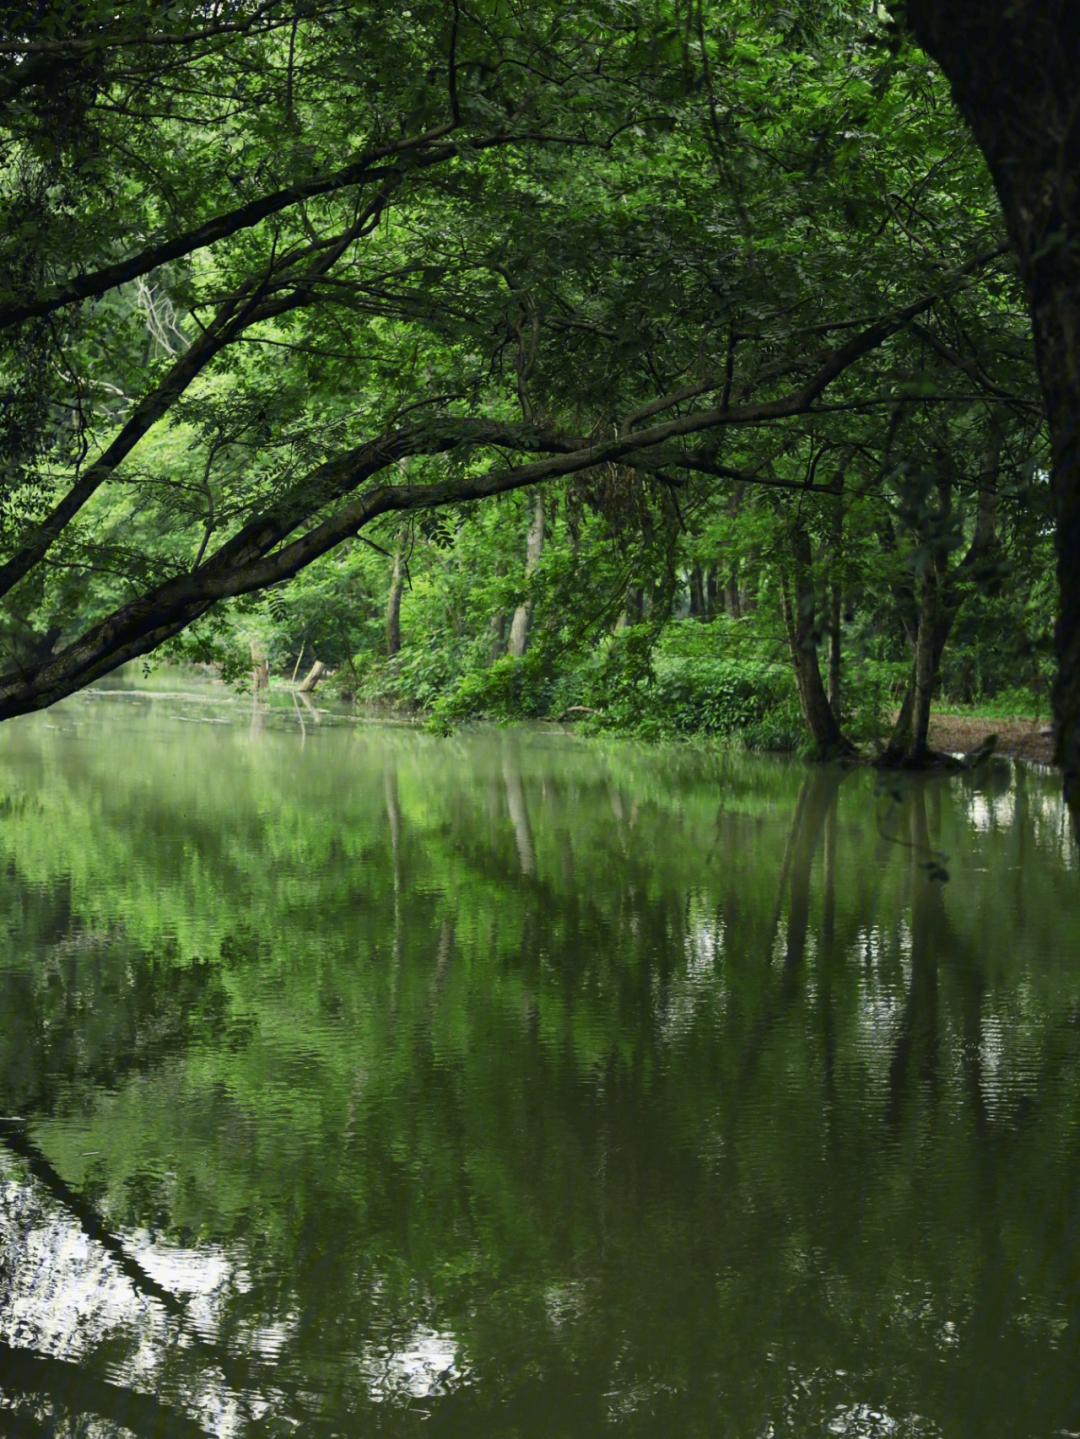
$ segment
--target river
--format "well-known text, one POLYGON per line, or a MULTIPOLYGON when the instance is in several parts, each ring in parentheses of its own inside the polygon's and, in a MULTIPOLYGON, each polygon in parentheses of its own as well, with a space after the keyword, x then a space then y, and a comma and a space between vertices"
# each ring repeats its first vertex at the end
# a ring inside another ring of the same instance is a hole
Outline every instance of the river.
POLYGON ((209 690, 191 695, 121 691, 83 696, 0 732, 0 1432, 42 1436, 423 1436, 427 1439, 581 1439, 596 1435, 1015 1439, 1080 1431, 1080 883, 1056 776, 1002 761, 971 775, 882 783, 871 770, 812 769, 778 759, 591 740, 545 731, 479 731, 445 739, 288 705, 265 708, 209 690))

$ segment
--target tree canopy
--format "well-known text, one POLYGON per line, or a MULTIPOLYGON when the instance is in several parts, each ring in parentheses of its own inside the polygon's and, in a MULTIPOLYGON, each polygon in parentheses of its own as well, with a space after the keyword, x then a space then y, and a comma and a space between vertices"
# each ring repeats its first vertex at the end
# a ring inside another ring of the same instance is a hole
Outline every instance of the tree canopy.
MULTIPOLYGON (((1061 528, 1060 435, 1070 401, 1045 420, 1046 363, 1036 366, 1028 267, 985 135, 949 98, 950 62, 926 4, 896 19, 880 7, 591 1, 583 4, 430 3, 392 10, 362 0, 123 6, 57 3, 8 7, 0 97, 3 239, 0 243, 1 718, 41 707, 164 645, 233 665, 256 630, 296 664, 309 641, 354 669, 403 585, 442 667, 431 683, 449 715, 558 697, 550 675, 571 654, 607 655, 601 690, 644 665, 671 614, 758 613, 786 648, 802 722, 821 753, 848 745, 840 635, 902 671, 891 758, 922 763, 931 695, 967 618, 1018 637, 1000 665, 1038 685, 1053 596, 1045 584, 1052 514, 1061 528)), ((1068 781, 1071 713, 1058 689, 1068 781)), ((562 696, 588 710, 592 690, 562 696)))

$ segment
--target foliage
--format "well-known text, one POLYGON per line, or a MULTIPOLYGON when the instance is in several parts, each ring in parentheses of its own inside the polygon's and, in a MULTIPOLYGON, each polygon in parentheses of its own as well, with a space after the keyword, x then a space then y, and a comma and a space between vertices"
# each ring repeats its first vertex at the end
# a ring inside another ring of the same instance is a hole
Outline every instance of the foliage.
POLYGON ((918 594, 939 570, 960 616, 942 671, 946 692, 972 697, 1034 680, 1051 617, 1046 437, 1026 311, 987 173, 934 68, 878 10, 716 3, 684 14, 659 0, 503 6, 486 13, 434 0, 403 13, 361 0, 286 10, 275 2, 207 23, 201 6, 70 7, 59 0, 23 17, 25 54, 2 82, 0 305, 4 487, 0 716, 38 707, 161 645, 241 677, 254 643, 286 681, 307 657, 331 665, 343 693, 429 712, 443 729, 468 716, 533 717, 592 710, 592 723, 666 734, 694 728, 772 743, 794 734, 790 696, 771 667, 789 663, 782 595, 798 591, 799 650, 843 640, 842 715, 858 738, 876 730, 885 696, 871 666, 908 659, 918 594), (690 613, 716 644, 700 660, 664 648, 666 625, 690 613), (404 570, 401 653, 386 654, 385 617, 395 557, 404 570), (78 127, 48 103, 56 65, 78 77, 78 127), (541 553, 526 555, 536 493, 546 510, 541 553), (524 653, 507 657, 514 614, 526 614, 524 653), (993 534, 989 553, 964 568, 976 536, 993 534))

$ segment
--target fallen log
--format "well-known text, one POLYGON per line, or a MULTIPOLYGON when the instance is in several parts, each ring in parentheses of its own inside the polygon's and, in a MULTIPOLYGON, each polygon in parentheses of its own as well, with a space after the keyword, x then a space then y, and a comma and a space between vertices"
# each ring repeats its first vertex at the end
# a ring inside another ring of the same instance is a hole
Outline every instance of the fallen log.
POLYGON ((595 712, 591 707, 580 705, 573 705, 561 712, 556 719, 556 723, 564 722, 569 717, 576 714, 591 714, 595 712))

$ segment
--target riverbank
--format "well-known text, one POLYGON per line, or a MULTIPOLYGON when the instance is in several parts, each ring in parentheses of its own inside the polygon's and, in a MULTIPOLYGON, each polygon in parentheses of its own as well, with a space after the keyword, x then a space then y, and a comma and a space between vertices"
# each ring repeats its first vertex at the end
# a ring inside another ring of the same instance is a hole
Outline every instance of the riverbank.
MULTIPOLYGON (((689 694, 686 674, 678 676, 684 683, 673 685, 664 673, 647 697, 652 714, 634 724, 612 725, 605 732, 661 742, 673 739, 750 740, 749 749, 793 751, 800 740, 800 726, 793 704, 772 707, 785 710, 781 716, 758 717, 740 733, 739 719, 746 723, 750 706, 747 694, 733 694, 731 684, 715 686, 717 693, 689 694), (670 728, 660 723, 660 715, 669 715, 670 728)), ((1053 742, 1046 721, 1023 716, 997 716, 933 712, 930 723, 929 742, 932 749, 951 754, 966 754, 978 749, 990 734, 997 734, 996 754, 1049 766, 1053 765, 1053 742)), ((153 694, 159 691, 210 689, 235 694, 208 667, 162 666, 148 679, 134 663, 96 687, 103 690, 124 689, 153 694)), ((358 710, 384 723, 424 726, 432 714, 412 705, 365 704, 340 698, 331 686, 319 688, 317 707, 318 716, 334 712, 339 719, 358 710)), ((302 700, 311 703, 309 695, 296 695, 296 687, 276 678, 262 695, 265 703, 295 706, 302 700)), ((568 727, 593 718, 594 709, 575 705, 557 715, 558 722, 568 727)))
POLYGON ((997 736, 996 754, 1049 766, 1053 765, 1053 738, 1043 732, 1047 727, 1045 722, 1022 718, 990 718, 944 714, 934 714, 931 718, 928 738, 931 748, 947 753, 960 754, 972 753, 991 733, 997 736))

